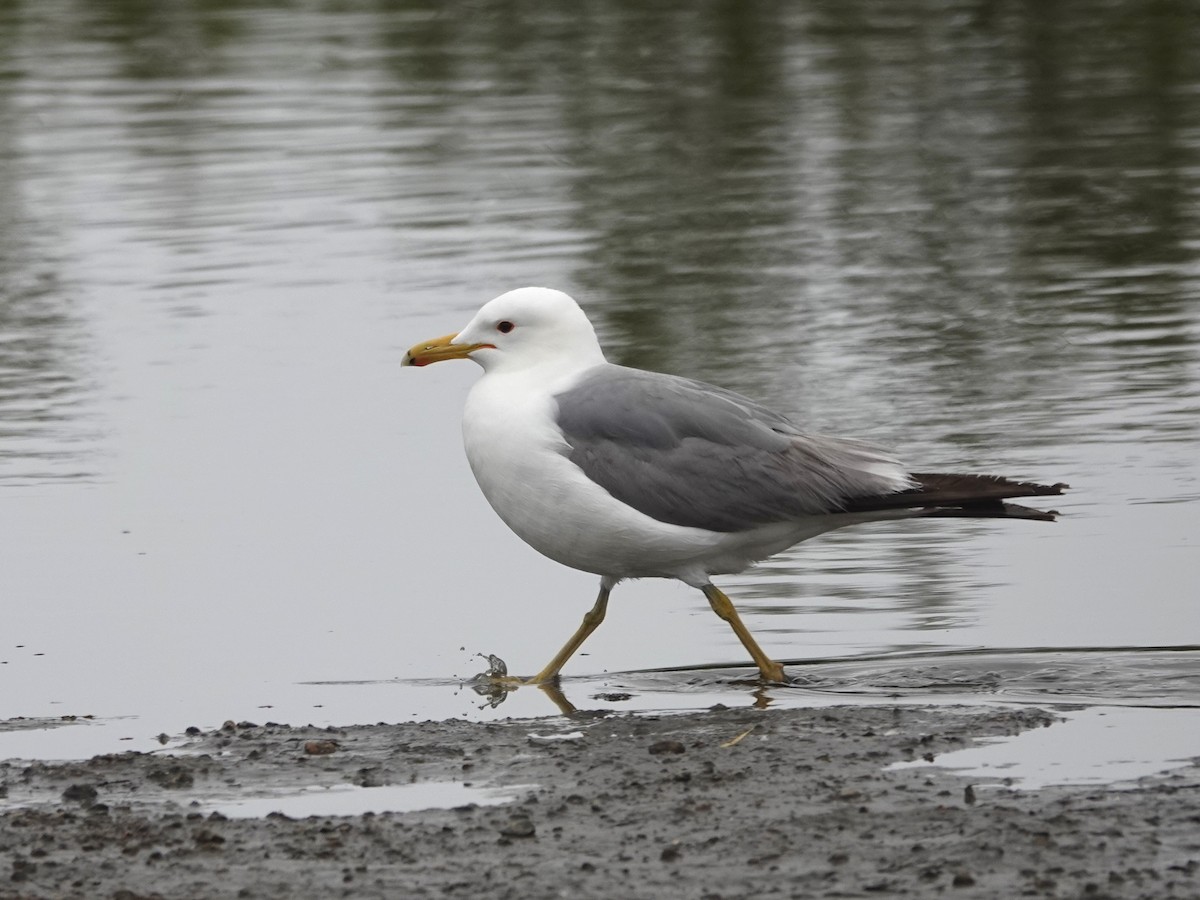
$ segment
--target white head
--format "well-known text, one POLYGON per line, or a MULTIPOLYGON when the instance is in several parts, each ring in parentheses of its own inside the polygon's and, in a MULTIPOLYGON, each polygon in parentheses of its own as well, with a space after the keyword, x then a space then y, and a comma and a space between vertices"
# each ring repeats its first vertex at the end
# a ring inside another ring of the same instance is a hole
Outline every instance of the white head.
POLYGON ((527 287, 502 294, 484 305, 461 332, 417 344, 406 353, 403 364, 421 366, 448 359, 471 358, 489 372, 548 366, 557 370, 583 368, 602 362, 604 358, 593 328, 583 311, 568 294, 547 288, 527 287))

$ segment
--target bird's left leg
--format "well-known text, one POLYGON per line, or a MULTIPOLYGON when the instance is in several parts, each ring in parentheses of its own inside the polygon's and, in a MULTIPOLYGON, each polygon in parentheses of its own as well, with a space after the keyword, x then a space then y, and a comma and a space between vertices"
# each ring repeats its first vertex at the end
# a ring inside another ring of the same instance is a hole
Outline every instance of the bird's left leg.
POLYGON ((609 595, 613 584, 604 578, 601 583, 599 594, 592 608, 586 613, 580 626, 559 652, 539 673, 528 680, 526 684, 542 684, 557 679, 561 668, 579 648, 587 638, 604 620, 609 595))
POLYGON ((777 683, 787 683, 783 665, 770 659, 760 647, 742 621, 731 601, 719 588, 710 583, 700 587, 713 610, 720 618, 728 623, 751 656, 765 681, 777 683))

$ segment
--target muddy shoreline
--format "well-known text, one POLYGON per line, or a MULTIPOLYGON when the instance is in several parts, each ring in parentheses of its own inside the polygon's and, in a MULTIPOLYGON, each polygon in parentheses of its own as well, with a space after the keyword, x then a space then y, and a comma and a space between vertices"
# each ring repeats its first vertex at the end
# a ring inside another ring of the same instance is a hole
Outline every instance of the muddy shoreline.
POLYGON ((1200 770, 1195 765, 1118 790, 1088 786, 1021 791, 974 784, 936 767, 887 770, 889 763, 937 756, 982 738, 1055 725, 1057 716, 1037 709, 844 707, 803 710, 721 709, 669 716, 611 715, 482 723, 444 722, 323 729, 244 723, 197 735, 171 752, 112 754, 81 762, 0 762, 0 898, 262 898, 343 897, 634 898, 873 897, 877 896, 1191 898, 1200 894, 1200 770), (367 787, 448 782, 512 788, 510 803, 345 816, 234 818, 209 810, 222 800, 345 784, 367 787))

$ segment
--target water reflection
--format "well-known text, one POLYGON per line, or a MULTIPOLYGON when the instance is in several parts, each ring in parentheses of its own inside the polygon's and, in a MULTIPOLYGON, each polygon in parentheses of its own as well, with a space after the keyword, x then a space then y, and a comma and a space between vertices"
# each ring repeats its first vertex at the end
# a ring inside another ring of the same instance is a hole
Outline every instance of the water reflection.
MULTIPOLYGON (((280 7, 249 0, 51 0, 0 3, 0 485, 22 514, 0 518, 0 563, 10 631, 60 661, 13 652, 3 676, 45 691, 38 701, 97 703, 69 663, 93 652, 54 626, 63 619, 153 673, 105 694, 145 700, 157 682, 175 698, 195 676, 161 641, 187 627, 246 664, 225 660, 232 697, 266 669, 291 682, 444 673, 447 647, 500 652, 523 668, 578 620, 594 588, 513 546, 473 492, 453 430, 466 373, 400 381, 399 352, 416 338, 453 327, 500 290, 532 282, 565 288, 585 302, 615 360, 712 380, 749 393, 817 428, 893 444, 920 467, 953 467, 1072 482, 1058 526, 877 527, 823 537, 728 583, 788 658, 904 647, 1155 642, 1193 626, 1200 396, 1199 272, 1200 16, 1188 2, 749 2, 560 5, 348 2, 280 7), (450 589, 438 571, 486 572, 487 591, 450 589)), ((611 669, 728 659, 734 649, 723 626, 657 584, 628 586, 630 618, 585 664, 611 669)))
POLYGON ((80 411, 87 399, 85 341, 70 308, 63 308, 60 285, 55 284, 52 273, 21 272, 18 267, 5 264, 16 247, 0 245, 0 450, 0 481, 26 484, 66 478, 86 478, 92 470, 90 422, 80 411))
MULTIPOLYGON (((49 480, 84 477, 89 471, 88 451, 82 446, 88 439, 91 425, 83 411, 87 390, 86 336, 79 320, 73 288, 60 275, 60 232, 40 214, 35 188, 28 183, 36 171, 36 162, 24 158, 22 143, 22 105, 13 91, 0 89, 0 216, 0 482, 34 483, 49 480)), ((0 78, 19 80, 20 72, 5 64, 13 53, 13 32, 6 27, 8 15, 0 11, 0 78)))
POLYGON ((589 290, 609 298, 602 312, 618 348, 617 362, 676 371, 694 368, 696 358, 710 360, 707 373, 714 376, 736 369, 788 313, 790 287, 770 273, 800 261, 789 247, 799 213, 793 186, 787 124, 799 99, 786 79, 786 8, 756 4, 719 4, 704 17, 686 17, 657 5, 644 6, 630 15, 598 21, 578 48, 581 62, 571 69, 564 123, 571 134, 572 194, 581 230, 594 235, 578 279, 589 290))

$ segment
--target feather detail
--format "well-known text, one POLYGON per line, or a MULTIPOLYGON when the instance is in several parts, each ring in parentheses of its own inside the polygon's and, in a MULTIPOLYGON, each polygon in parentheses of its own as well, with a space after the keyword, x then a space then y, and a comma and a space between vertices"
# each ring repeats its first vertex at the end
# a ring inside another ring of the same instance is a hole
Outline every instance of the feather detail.
POLYGON ((1043 511, 1020 505, 1002 502, 1008 499, 1039 496, 1061 495, 1069 486, 1063 483, 1050 485, 1012 480, 1001 476, 925 473, 915 473, 910 476, 915 486, 902 491, 881 495, 856 498, 843 506, 845 512, 866 512, 893 509, 927 509, 926 516, 937 517, 1020 518, 1053 521, 1059 514, 1055 511, 1043 511))

